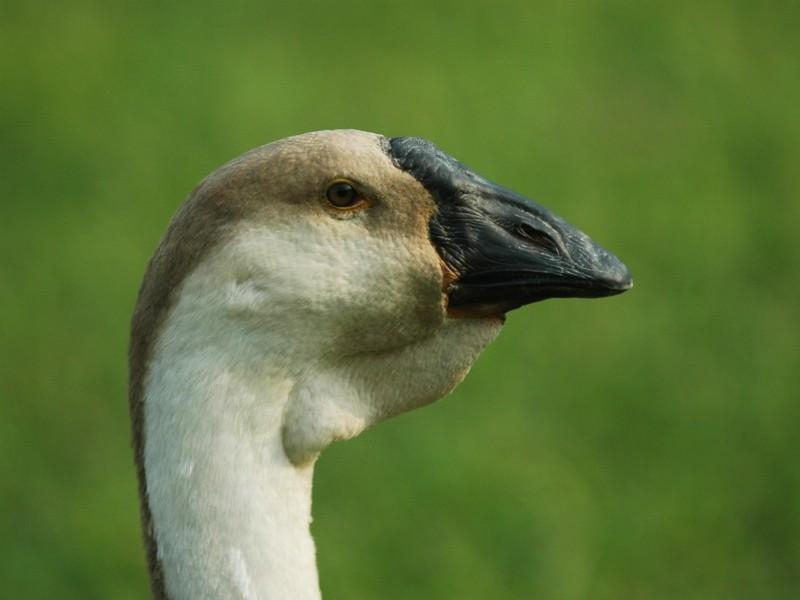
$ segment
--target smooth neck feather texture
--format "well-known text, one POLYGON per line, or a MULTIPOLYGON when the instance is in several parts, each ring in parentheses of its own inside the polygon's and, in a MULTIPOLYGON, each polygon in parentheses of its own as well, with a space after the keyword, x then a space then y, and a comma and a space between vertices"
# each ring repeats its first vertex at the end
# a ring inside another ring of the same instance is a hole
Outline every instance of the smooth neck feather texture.
POLYGON ((223 337, 200 352, 191 346, 191 340, 204 337, 195 325, 181 331, 180 306, 176 319, 172 319, 158 347, 146 389, 145 460, 149 503, 167 596, 170 600, 234 598, 248 600, 273 598, 316 599, 320 597, 313 542, 310 532, 313 463, 298 466, 292 465, 283 448, 281 429, 293 382, 285 375, 276 374, 269 364, 248 356, 245 348, 233 353, 223 337))

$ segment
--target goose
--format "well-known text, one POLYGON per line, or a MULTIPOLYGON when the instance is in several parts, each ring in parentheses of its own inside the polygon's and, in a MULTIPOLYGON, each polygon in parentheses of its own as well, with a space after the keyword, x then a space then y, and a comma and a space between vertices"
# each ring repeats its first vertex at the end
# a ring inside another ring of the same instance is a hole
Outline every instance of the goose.
POLYGON ((321 595, 310 528, 312 479, 316 458, 329 443, 354 437, 371 425, 442 398, 463 379, 480 352, 499 334, 508 311, 549 297, 607 297, 632 287, 630 272, 619 259, 549 210, 479 176, 428 141, 412 137, 388 137, 355 130, 333 130, 297 135, 254 149, 214 171, 195 188, 175 214, 144 275, 132 318, 129 357, 129 397, 144 539, 153 597, 157 600, 319 600, 321 595))

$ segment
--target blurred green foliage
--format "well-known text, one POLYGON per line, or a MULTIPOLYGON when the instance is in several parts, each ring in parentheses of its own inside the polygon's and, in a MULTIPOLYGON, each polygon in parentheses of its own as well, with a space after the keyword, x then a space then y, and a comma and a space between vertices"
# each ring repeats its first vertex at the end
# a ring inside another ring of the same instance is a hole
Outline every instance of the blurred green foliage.
POLYGON ((505 331, 451 398, 330 448, 317 465, 314 526, 326 599, 800 598, 800 331, 798 226, 800 215, 800 6, 792 2, 365 2, 102 2, 36 3, 11 0, 0 11, 0 161, 4 191, 0 206, 0 324, 0 575, 4 598, 122 599, 147 597, 128 429, 125 382, 128 319, 144 266, 180 199, 211 169, 251 147, 301 131, 343 127, 425 136, 484 174, 550 206, 619 254, 633 270, 638 287, 622 297, 601 301, 550 301, 511 314, 505 331))

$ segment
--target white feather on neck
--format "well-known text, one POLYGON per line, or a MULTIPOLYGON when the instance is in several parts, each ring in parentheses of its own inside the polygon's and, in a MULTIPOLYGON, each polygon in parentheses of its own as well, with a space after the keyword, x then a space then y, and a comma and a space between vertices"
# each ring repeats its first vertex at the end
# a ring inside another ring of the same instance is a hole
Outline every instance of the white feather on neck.
MULTIPOLYGON (((146 437, 145 458, 148 494, 160 559, 170 600, 234 598, 251 599, 284 598, 319 599, 314 546, 309 530, 313 464, 298 468, 291 464, 283 449, 280 427, 292 383, 264 369, 232 364, 216 348, 198 356, 186 356, 185 360, 166 360, 158 354, 152 366, 146 393, 145 433, 146 437)), ((168 352, 171 344, 165 342, 159 350, 168 352)))
MULTIPOLYGON (((320 596, 313 541, 310 534, 313 463, 319 452, 331 441, 353 437, 373 423, 441 398, 461 380, 478 355, 500 330, 499 320, 445 320, 424 335, 410 332, 403 323, 409 308, 400 302, 409 292, 398 287, 398 299, 385 292, 386 329, 378 337, 386 347, 364 355, 340 355, 328 348, 314 355, 313 330, 321 324, 305 321, 302 293, 293 305, 280 291, 311 291, 315 302, 326 293, 326 277, 332 277, 329 290, 341 290, 337 272, 313 272, 316 267, 329 269, 330 257, 318 264, 296 249, 292 254, 275 245, 285 243, 266 229, 247 229, 206 260, 187 279, 157 341, 145 384, 144 454, 149 506, 169 600, 236 598, 246 600, 317 600, 320 596), (286 321, 288 314, 275 313, 281 306, 296 313, 295 322, 286 321), (275 264, 275 257, 291 257, 293 264, 275 264), (303 281, 286 280, 303 273, 303 281)), ((357 264, 361 270, 379 269, 385 274, 393 266, 385 261, 397 248, 376 248, 374 239, 361 257, 384 264, 357 264)), ((325 246, 321 236, 305 237, 325 246)), ((342 322, 336 322, 334 331, 341 336, 342 322)), ((399 272, 391 281, 405 281, 399 272)))

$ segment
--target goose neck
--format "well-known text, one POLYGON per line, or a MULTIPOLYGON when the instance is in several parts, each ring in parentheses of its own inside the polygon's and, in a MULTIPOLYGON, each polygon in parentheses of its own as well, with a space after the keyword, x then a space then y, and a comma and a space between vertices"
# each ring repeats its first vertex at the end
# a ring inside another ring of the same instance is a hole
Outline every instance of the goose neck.
POLYGON ((191 353, 176 361, 169 343, 163 343, 154 357, 145 391, 145 466, 148 508, 151 514, 158 564, 162 571, 166 597, 170 600, 217 598, 318 600, 320 596, 313 541, 310 533, 313 462, 297 467, 287 459, 281 439, 281 421, 293 384, 289 378, 215 352, 191 353))

